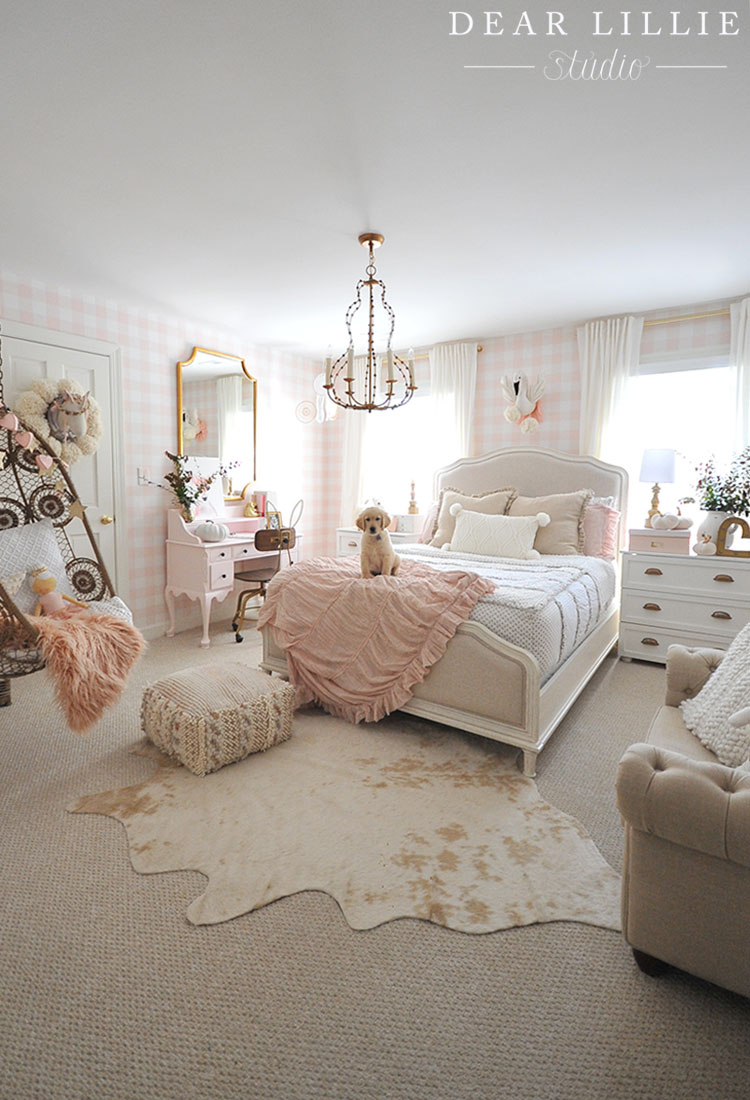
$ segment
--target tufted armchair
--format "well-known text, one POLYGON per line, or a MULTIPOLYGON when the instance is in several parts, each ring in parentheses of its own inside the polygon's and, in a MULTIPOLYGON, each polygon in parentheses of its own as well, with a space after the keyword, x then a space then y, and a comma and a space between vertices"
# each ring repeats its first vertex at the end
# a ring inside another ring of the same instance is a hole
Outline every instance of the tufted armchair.
POLYGON ((726 767, 685 728, 678 703, 697 693, 722 659, 722 651, 671 646, 668 651, 666 704, 657 712, 645 743, 631 745, 620 762, 616 779, 617 803, 625 825, 622 914, 624 936, 642 970, 654 976, 670 964, 750 998, 750 772, 726 767))

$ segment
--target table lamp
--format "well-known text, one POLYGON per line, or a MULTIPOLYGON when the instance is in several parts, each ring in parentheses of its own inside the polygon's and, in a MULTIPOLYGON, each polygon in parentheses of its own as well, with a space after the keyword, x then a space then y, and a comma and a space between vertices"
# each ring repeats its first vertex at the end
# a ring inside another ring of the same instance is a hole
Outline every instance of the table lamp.
POLYGON ((651 528, 653 517, 660 514, 659 505, 659 497, 660 483, 673 483, 675 479, 675 457, 676 453, 674 449, 644 449, 639 480, 643 482, 652 483, 652 494, 651 506, 645 524, 646 528, 651 528))

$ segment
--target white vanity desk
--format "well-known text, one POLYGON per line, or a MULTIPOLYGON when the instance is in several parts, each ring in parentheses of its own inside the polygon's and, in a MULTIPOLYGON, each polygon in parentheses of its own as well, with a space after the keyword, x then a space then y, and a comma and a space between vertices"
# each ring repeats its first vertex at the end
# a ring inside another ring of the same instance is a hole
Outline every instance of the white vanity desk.
MULTIPOLYGON (((229 512, 215 518, 230 529, 231 537, 218 542, 204 542, 192 531, 208 517, 204 516, 187 525, 178 509, 170 509, 168 513, 167 553, 165 599, 169 614, 168 638, 175 635, 175 596, 186 595, 189 599, 200 601, 203 630, 200 646, 210 646, 209 627, 211 606, 214 600, 221 602, 233 592, 235 568, 239 562, 247 570, 255 561, 259 566, 276 557, 275 552, 270 554, 257 551, 254 545, 255 531, 265 526, 265 518, 245 518, 241 513, 235 516, 229 512)), ((294 559, 298 553, 298 546, 291 552, 294 559)))

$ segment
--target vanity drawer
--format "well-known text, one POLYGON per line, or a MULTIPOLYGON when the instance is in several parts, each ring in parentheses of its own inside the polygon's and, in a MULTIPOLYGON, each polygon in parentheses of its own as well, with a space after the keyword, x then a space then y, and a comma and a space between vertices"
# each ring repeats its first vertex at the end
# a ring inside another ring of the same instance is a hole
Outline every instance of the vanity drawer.
POLYGON ((234 577, 233 566, 231 560, 226 562, 217 562, 209 566, 210 584, 210 588, 214 590, 232 586, 234 582, 234 577))
POLYGON ((637 622, 649 626, 690 630, 695 629, 711 633, 726 634, 730 639, 750 621, 750 605, 737 606, 727 601, 694 600, 660 593, 655 595, 624 591, 621 604, 621 619, 628 623, 637 622))
POLYGON ((216 563, 224 562, 229 563, 232 559, 232 553, 234 548, 230 545, 209 549, 207 552, 208 561, 212 565, 216 563))
POLYGON ((234 561, 242 561, 259 557, 258 553, 253 544, 242 544, 232 548, 234 561))

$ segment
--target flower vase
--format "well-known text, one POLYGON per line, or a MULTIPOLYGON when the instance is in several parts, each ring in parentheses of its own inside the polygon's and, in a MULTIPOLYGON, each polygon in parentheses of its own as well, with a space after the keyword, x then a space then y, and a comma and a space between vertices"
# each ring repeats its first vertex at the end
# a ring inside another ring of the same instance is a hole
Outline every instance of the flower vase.
MULTIPOLYGON (((703 518, 696 531, 696 539, 698 543, 706 541, 716 543, 719 528, 724 521, 731 516, 731 513, 724 511, 709 511, 703 513, 703 518), (703 538, 707 535, 708 539, 703 538)), ((728 548, 731 546, 736 528, 732 527, 728 531, 725 538, 725 547, 728 548)))
POLYGON ((185 504, 181 504, 180 509, 183 520, 187 523, 191 523, 195 520, 196 516, 195 510, 193 505, 185 504))

